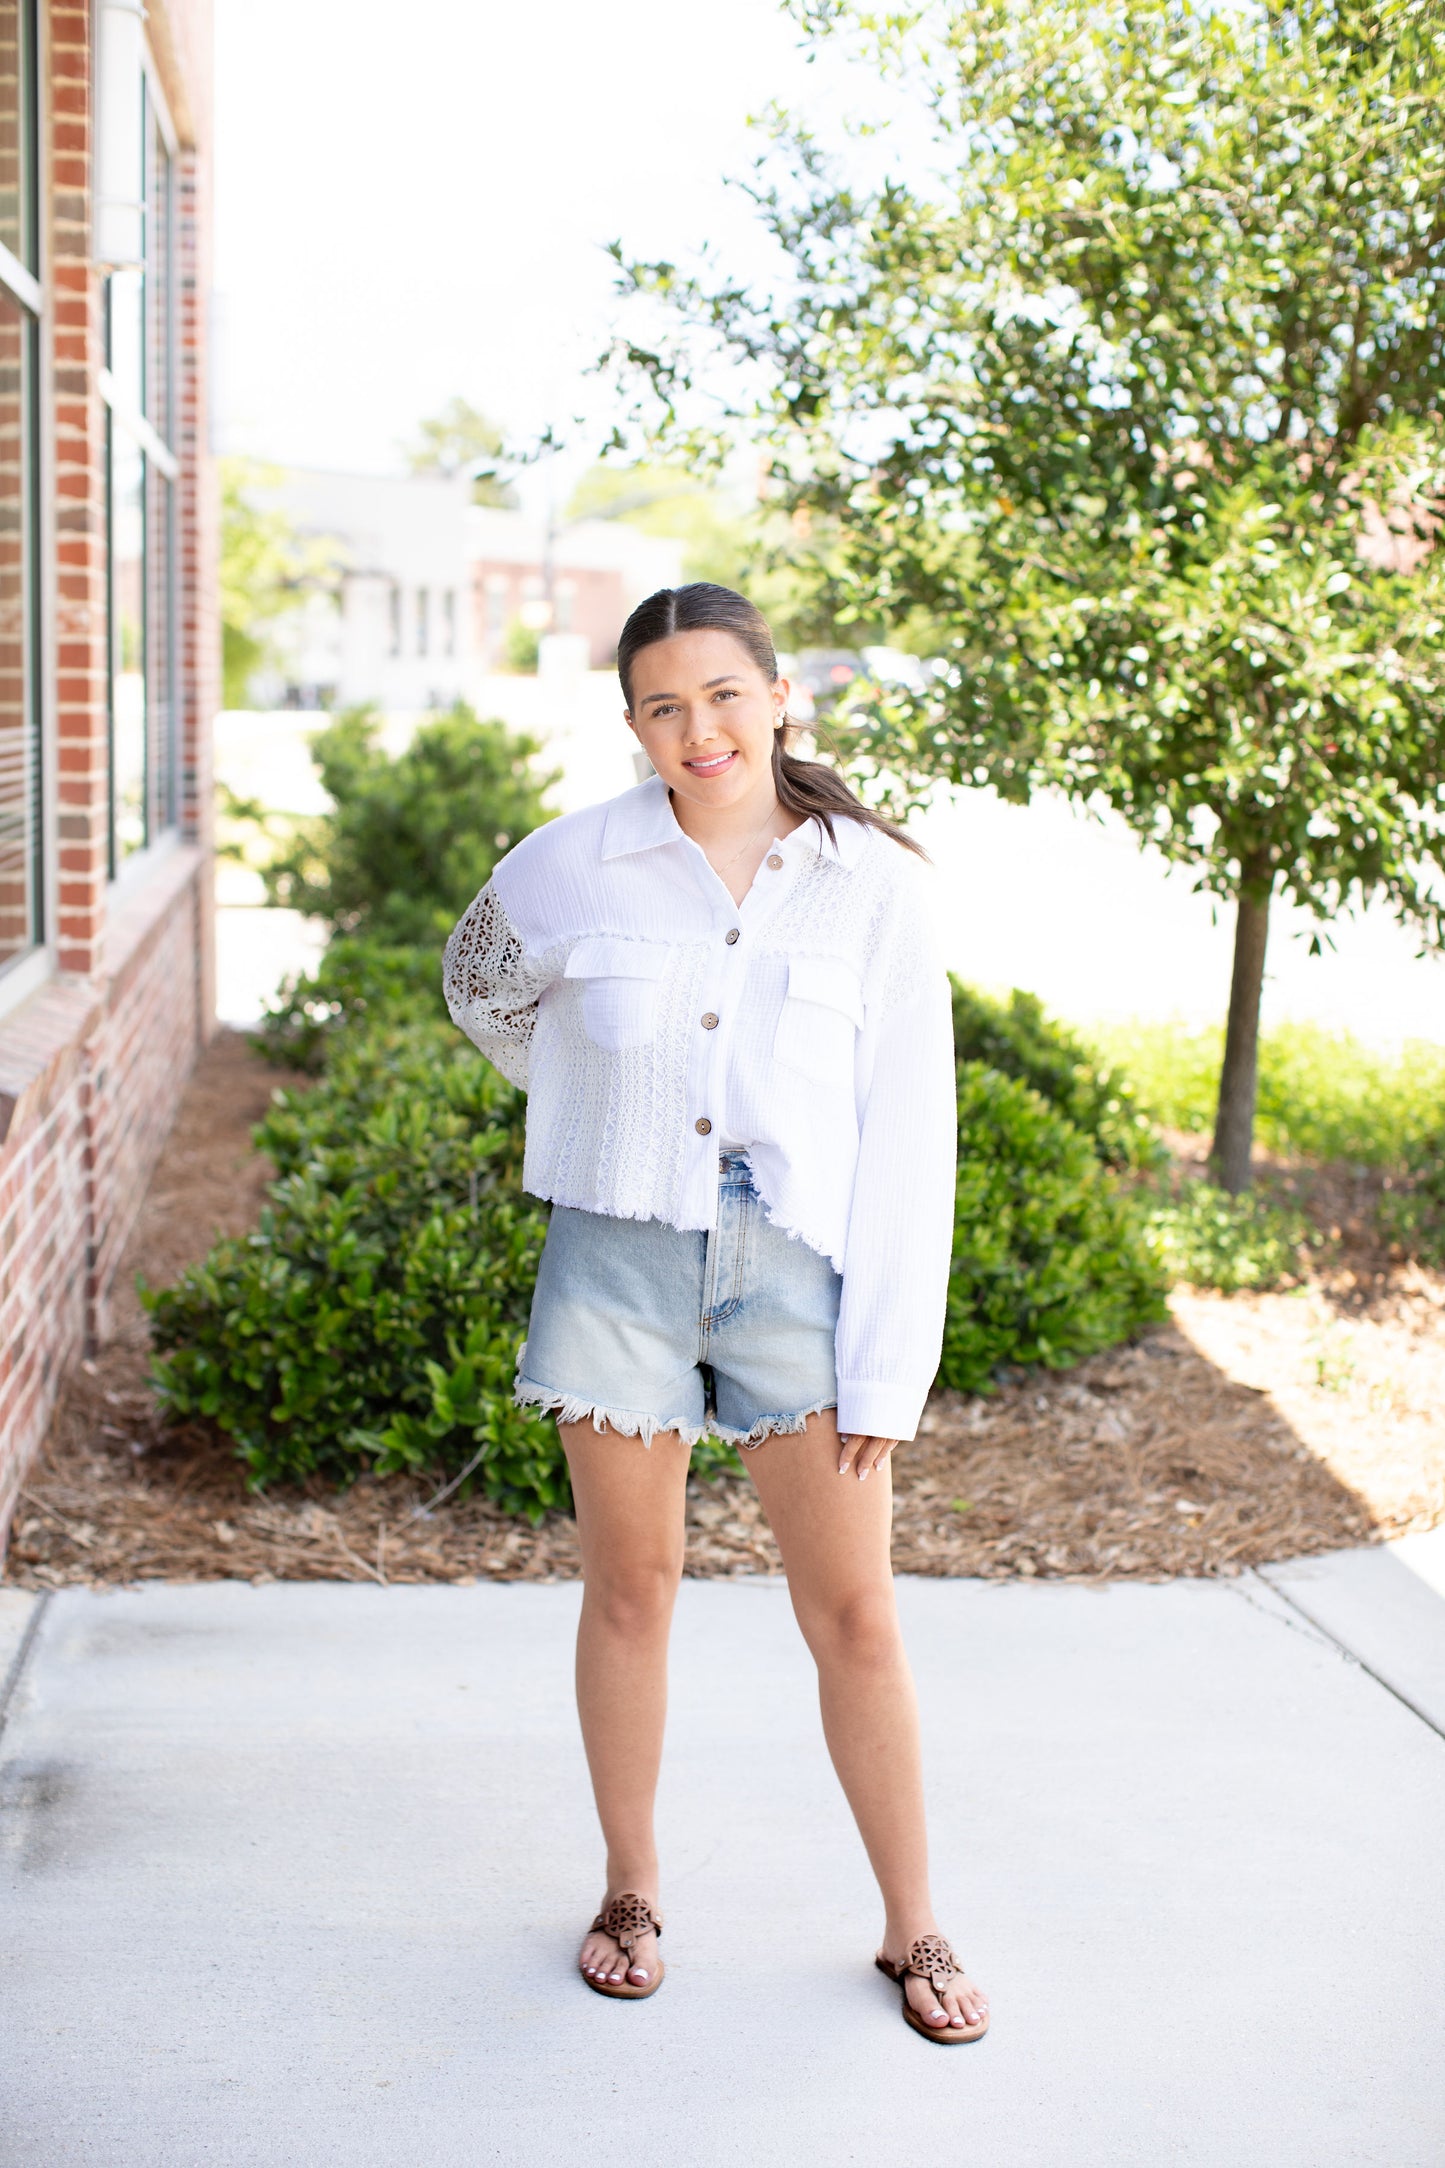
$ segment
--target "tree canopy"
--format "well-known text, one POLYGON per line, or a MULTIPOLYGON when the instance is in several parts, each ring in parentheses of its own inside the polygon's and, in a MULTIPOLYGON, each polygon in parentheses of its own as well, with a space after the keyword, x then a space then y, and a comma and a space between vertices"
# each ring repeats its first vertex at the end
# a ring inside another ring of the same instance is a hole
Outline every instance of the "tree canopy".
POLYGON ((338 572, 336 544, 302 536, 282 509, 257 502, 256 492, 279 481, 279 471, 245 458, 230 455, 219 462, 221 499, 219 593, 222 640, 222 699, 227 708, 245 707, 251 679, 274 659, 274 629, 314 592, 335 592, 338 572))
POLYGON ((1049 785, 1112 807, 1208 890, 1240 903, 1235 985, 1215 1154, 1231 1187, 1245 1181, 1267 903, 1281 891, 1321 919, 1379 895, 1433 944, 1445 938, 1440 868, 1445 826, 1445 562, 1433 542, 1445 505, 1445 17, 1429 0, 1250 0, 1223 10, 1192 0, 995 0, 876 12, 843 0, 797 0, 793 11, 817 38, 845 38, 927 116, 927 151, 868 187, 802 128, 779 117, 756 194, 785 269, 768 295, 658 265, 628 264, 628 283, 679 311, 686 329, 630 356, 651 390, 653 434, 676 447, 697 438, 699 385, 734 384, 724 424, 762 433, 781 505, 815 512, 835 537, 826 574, 836 617, 891 621, 938 659, 929 694, 877 697, 859 716, 858 755, 906 796, 938 780, 989 785, 1016 802, 1049 785))
POLYGON ((473 503, 513 510, 518 501, 515 491, 502 475, 506 448, 502 431, 462 396, 452 396, 435 415, 421 419, 407 455, 412 474, 434 473, 449 476, 470 472, 473 503))

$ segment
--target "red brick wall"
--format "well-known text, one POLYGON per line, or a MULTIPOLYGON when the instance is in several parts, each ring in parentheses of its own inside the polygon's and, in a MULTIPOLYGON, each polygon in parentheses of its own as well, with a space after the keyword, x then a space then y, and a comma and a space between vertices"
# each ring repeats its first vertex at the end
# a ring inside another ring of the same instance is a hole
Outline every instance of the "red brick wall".
POLYGON ((48 315, 41 339, 49 370, 50 442, 43 447, 40 478, 49 548, 50 650, 41 657, 53 746, 54 802, 47 810, 57 871, 53 918, 55 977, 0 1021, 0 1542, 27 1462, 43 1439, 65 1370, 105 1333, 118 1261, 212 1012, 210 728, 218 701, 217 523, 205 408, 208 247, 210 0, 148 0, 147 33, 183 147, 176 161, 179 380, 173 444, 178 456, 180 836, 118 899, 108 886, 104 409, 96 382, 102 358, 101 276, 90 260, 92 10, 88 0, 41 0, 43 218, 48 315))
MULTIPOLYGON (((472 564, 473 644, 490 667, 502 666, 508 626, 519 617, 524 604, 541 595, 542 567, 478 560, 472 564), (494 615, 501 617, 501 626, 493 625, 494 615), (494 596, 501 606, 494 609, 494 596)), ((626 615, 626 592, 621 572, 562 566, 555 573, 554 593, 566 583, 571 587, 570 608, 570 622, 553 628, 585 636, 589 644, 589 665, 593 668, 609 668, 615 655, 617 636, 626 615)))
POLYGON ((86 1155, 86 1088, 79 1042, 64 1035, 69 1019, 59 1019, 61 1044, 27 1099, 23 1120, 13 1120, 0 1157, 0 1529, 6 1526, 27 1459, 43 1437, 61 1376, 85 1342, 89 1212, 86 1155))

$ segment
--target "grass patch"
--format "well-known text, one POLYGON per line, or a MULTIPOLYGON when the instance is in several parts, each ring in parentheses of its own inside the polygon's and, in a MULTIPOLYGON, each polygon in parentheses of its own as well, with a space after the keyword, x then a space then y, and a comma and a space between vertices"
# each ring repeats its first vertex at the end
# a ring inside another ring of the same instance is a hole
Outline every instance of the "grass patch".
MULTIPOLYGON (((1305 1023, 1286 1023, 1261 1036, 1256 1139, 1263 1149, 1289 1158, 1384 1167, 1400 1167, 1445 1132, 1445 1046, 1410 1041, 1397 1057, 1382 1053, 1348 1034, 1305 1023)), ((1087 1036, 1102 1058, 1127 1072, 1140 1104, 1163 1126, 1195 1134, 1210 1133, 1224 1042, 1222 1028, 1194 1029, 1180 1024, 1132 1023, 1091 1028, 1087 1036)))
POLYGON ((1312 1242, 1317 1238, 1304 1214, 1257 1191, 1233 1196, 1205 1181, 1195 1180, 1161 1201, 1150 1213, 1150 1224, 1168 1280, 1227 1293, 1275 1288, 1300 1278, 1312 1242))

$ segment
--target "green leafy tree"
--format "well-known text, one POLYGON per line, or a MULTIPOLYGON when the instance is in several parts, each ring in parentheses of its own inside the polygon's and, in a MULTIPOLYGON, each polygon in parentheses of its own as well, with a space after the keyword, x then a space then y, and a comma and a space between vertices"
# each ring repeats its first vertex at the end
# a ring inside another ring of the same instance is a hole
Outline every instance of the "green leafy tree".
POLYGON ((515 490, 502 477, 506 446, 502 432, 482 413, 458 395, 449 400, 436 415, 422 419, 407 456, 412 473, 451 476, 470 471, 473 503, 514 510, 518 502, 515 490))
POLYGON ((731 503, 723 491, 686 469, 641 463, 625 466, 602 463, 582 475, 565 512, 567 524, 586 519, 618 520, 650 535, 676 539, 684 544, 683 568, 685 577, 739 587, 757 554, 759 538, 747 510, 731 503))
POLYGON ((627 356, 656 399, 654 439, 679 457, 694 437, 699 383, 743 386, 729 413, 769 441, 781 503, 814 511, 834 537, 827 576, 836 617, 929 626, 939 664, 926 697, 881 696, 859 708, 854 753, 905 798, 941 778, 1023 801, 1047 786, 1108 806, 1236 911, 1234 967, 1212 1155, 1217 1177, 1232 1191, 1249 1183, 1258 1022, 1271 898, 1285 894, 1320 921, 1381 897, 1431 945, 1445 938, 1440 865, 1445 814, 1445 560, 1432 542, 1445 509, 1445 17, 1432 0, 1247 0, 1225 9, 1190 0, 994 0, 875 12, 842 0, 795 0, 794 13, 820 39, 843 39, 920 103, 932 140, 906 177, 853 187, 807 132, 779 118, 757 198, 789 271, 772 295, 686 277, 668 264, 628 266, 631 286, 681 312, 687 327, 627 356))
MULTIPOLYGON (((767 616, 782 646, 838 645, 841 637, 831 609, 827 534, 806 506, 785 509, 770 490, 748 504, 705 464, 697 469, 644 462, 626 464, 601 462, 583 475, 567 507, 566 524, 589 518, 620 520, 650 534, 675 538, 683 543, 682 577, 746 590, 767 616)), ((860 638, 857 626, 850 622, 847 638, 860 638)))
POLYGON ((328 813, 303 823, 264 872, 270 901, 326 919, 334 932, 363 934, 378 942, 426 944, 444 936, 507 849, 551 816, 542 799, 557 777, 533 770, 539 743, 497 721, 480 721, 462 702, 420 727, 403 753, 392 759, 377 744, 378 719, 370 709, 347 710, 313 739, 312 754, 334 806, 328 813))
POLYGON ((220 462, 220 536, 219 599, 222 633, 223 703, 230 708, 245 707, 251 679, 275 659, 275 628, 313 593, 335 593, 339 576, 339 552, 336 543, 302 536, 281 508, 258 501, 257 493, 276 486, 281 472, 245 457, 225 457, 220 462))

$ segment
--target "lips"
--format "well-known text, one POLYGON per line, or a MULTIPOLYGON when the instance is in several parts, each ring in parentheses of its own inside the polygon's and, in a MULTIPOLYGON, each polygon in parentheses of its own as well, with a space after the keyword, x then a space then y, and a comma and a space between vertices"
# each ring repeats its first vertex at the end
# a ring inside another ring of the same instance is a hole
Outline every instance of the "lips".
POLYGON ((736 751, 732 750, 715 756, 708 756, 684 761, 683 765, 691 772, 700 776, 707 776, 721 773, 737 759, 736 751))

